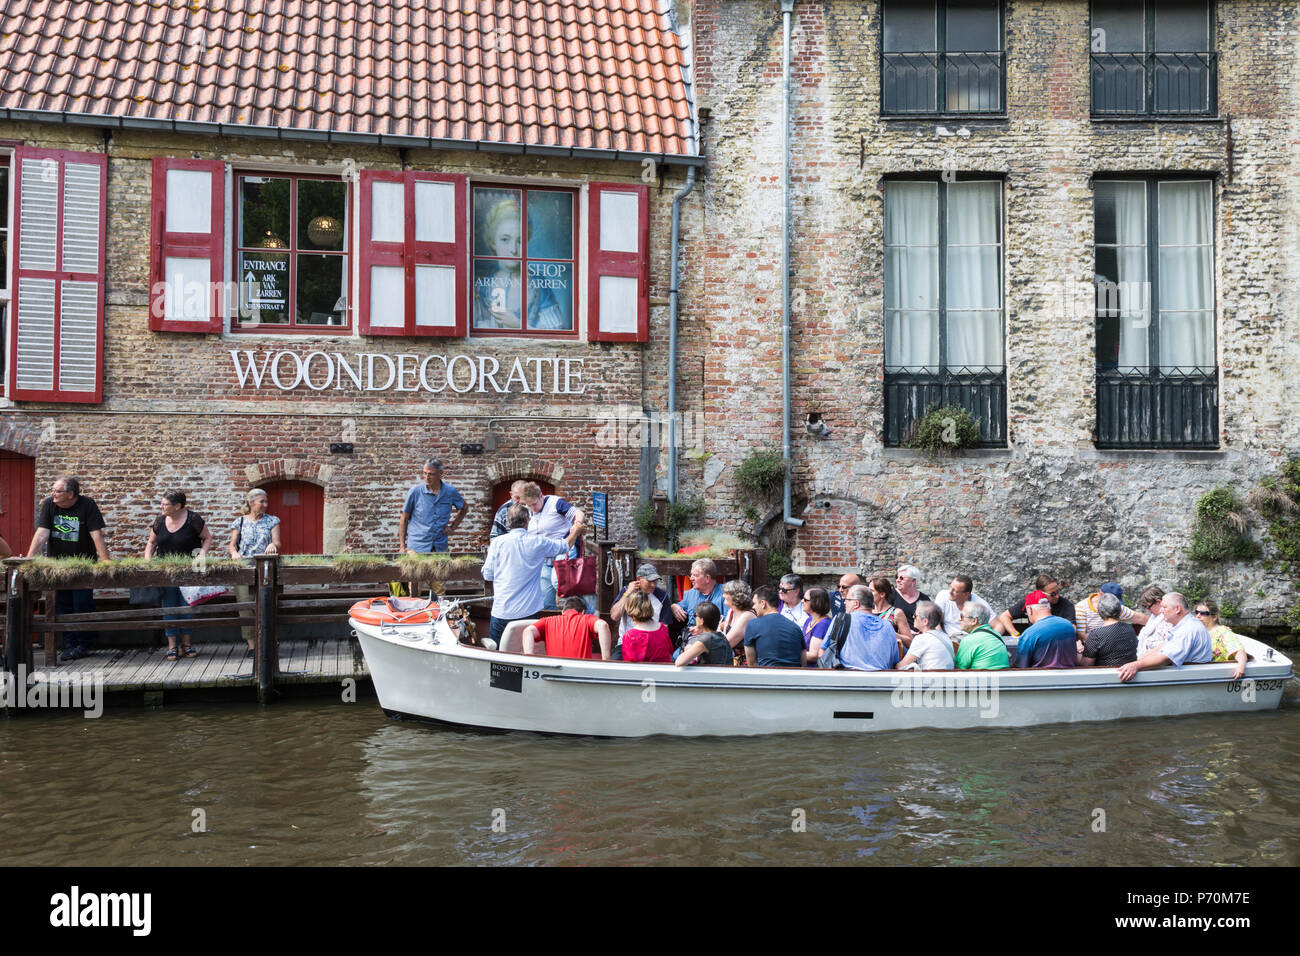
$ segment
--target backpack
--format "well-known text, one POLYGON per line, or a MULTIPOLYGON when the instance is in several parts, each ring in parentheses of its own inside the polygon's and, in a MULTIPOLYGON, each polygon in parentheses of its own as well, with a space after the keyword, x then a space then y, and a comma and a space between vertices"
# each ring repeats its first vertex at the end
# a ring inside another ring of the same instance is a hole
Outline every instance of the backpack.
POLYGON ((843 643, 849 632, 851 621, 851 615, 847 612, 843 612, 834 618, 823 642, 821 655, 817 663, 819 668, 834 669, 843 669, 839 656, 843 643))

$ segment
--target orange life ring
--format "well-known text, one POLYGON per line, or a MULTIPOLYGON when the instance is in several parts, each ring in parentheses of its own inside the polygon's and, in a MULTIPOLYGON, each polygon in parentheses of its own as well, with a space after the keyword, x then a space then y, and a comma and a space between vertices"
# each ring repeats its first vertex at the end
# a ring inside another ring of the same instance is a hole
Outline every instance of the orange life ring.
POLYGON ((441 612, 440 608, 435 604, 405 612, 396 610, 389 604, 388 598, 381 597, 362 600, 353 605, 349 612, 350 617, 358 621, 373 625, 396 624, 428 624, 436 621, 441 612))

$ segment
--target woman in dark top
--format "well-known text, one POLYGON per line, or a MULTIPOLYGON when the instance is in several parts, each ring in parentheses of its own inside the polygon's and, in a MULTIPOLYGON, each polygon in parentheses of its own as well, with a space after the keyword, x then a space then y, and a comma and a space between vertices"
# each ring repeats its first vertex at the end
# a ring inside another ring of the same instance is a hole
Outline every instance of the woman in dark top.
POLYGON ((829 595, 825 588, 813 587, 808 589, 803 598, 803 608, 808 614, 803 630, 805 648, 808 652, 808 667, 818 667, 817 661, 820 657, 822 645, 831 624, 829 595))
MULTIPOLYGON (((186 508, 186 497, 183 492, 176 491, 163 494, 161 504, 162 514, 154 521, 144 553, 146 559, 156 556, 178 555, 191 556, 197 550, 200 556, 205 556, 211 540, 211 534, 202 517, 186 508)), ((190 642, 191 629, 168 626, 166 630, 168 645, 167 660, 174 661, 178 659, 177 638, 184 637, 180 652, 191 658, 198 655, 190 642)), ((180 607, 186 605, 178 587, 162 588, 162 607, 180 607)), ((165 621, 179 620, 177 616, 164 616, 165 621)))
POLYGON ((1118 597, 1109 593, 1101 593, 1095 603, 1095 609, 1104 624, 1090 631, 1079 653, 1078 666, 1089 667, 1119 667, 1137 659, 1137 635, 1132 625, 1119 620, 1123 606, 1118 597))

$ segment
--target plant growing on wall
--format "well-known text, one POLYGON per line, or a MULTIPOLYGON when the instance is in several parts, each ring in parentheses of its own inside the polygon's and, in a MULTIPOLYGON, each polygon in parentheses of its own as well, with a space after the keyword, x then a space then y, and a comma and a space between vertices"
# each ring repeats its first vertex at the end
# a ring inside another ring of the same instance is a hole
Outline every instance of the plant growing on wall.
POLYGON ((949 453, 976 446, 980 441, 979 422, 966 409, 955 405, 944 405, 930 408, 926 414, 916 421, 905 444, 909 447, 922 449, 933 454, 949 453))
POLYGON ((1193 561, 1211 563, 1233 560, 1247 560, 1260 556, 1260 547, 1249 536, 1249 521, 1245 505, 1232 488, 1220 486, 1201 496, 1197 503, 1191 543, 1188 554, 1193 561))
POLYGON ((653 500, 639 504, 633 513, 633 521, 637 529, 650 538, 661 538, 669 550, 676 550, 678 534, 688 527, 693 520, 703 513, 703 503, 697 499, 683 500, 675 501, 663 501, 662 504, 653 500))
POLYGON ((771 579, 789 572, 791 565, 789 534, 783 522, 768 526, 773 517, 771 508, 783 490, 786 476, 786 463, 779 448, 766 445, 749 453, 736 467, 735 480, 747 499, 743 513, 753 524, 753 537, 762 539, 762 528, 767 525, 766 542, 768 550, 768 574, 771 579))

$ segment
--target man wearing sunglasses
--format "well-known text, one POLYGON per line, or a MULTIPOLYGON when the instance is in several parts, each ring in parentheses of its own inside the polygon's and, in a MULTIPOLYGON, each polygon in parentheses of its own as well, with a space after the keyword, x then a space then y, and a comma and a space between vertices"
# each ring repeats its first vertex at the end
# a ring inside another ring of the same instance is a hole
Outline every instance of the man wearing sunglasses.
POLYGON ((802 631, 809 615, 803 604, 804 589, 802 580, 798 575, 789 574, 782 576, 778 590, 781 606, 779 610, 782 616, 793 622, 802 631))

